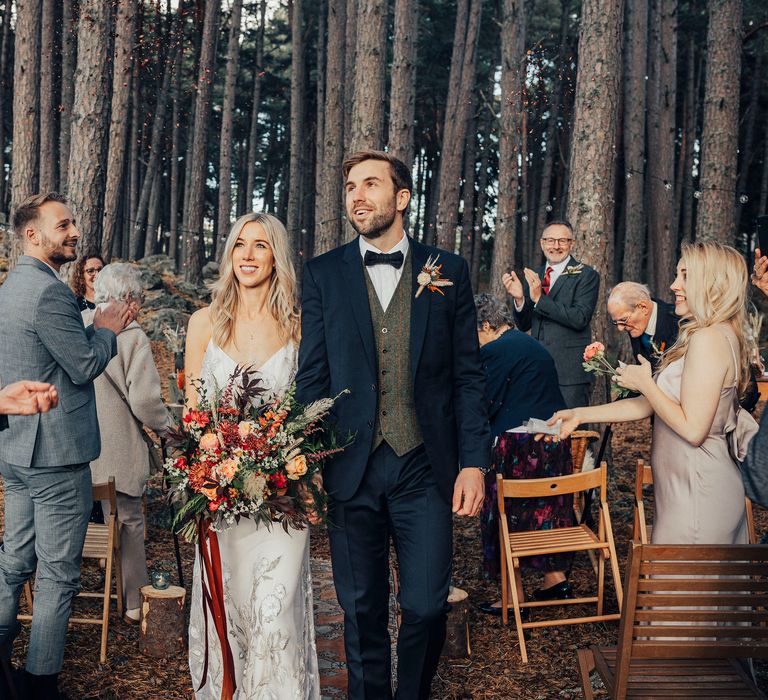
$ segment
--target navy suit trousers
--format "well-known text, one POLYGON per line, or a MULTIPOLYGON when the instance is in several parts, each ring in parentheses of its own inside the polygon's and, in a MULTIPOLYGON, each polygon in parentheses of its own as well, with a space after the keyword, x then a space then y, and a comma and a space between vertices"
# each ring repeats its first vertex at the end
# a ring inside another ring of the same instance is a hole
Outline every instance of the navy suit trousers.
POLYGON ((392 698, 391 675, 391 647, 388 628, 389 571, 389 542, 393 539, 399 563, 401 623, 397 647, 398 657, 397 700, 427 699, 445 638, 447 598, 451 572, 452 544, 452 507, 437 489, 432 469, 422 445, 399 458, 385 441, 369 458, 361 485, 351 500, 331 503, 329 529, 335 588, 345 615, 345 645, 348 670, 348 697, 352 700, 388 700, 392 698))

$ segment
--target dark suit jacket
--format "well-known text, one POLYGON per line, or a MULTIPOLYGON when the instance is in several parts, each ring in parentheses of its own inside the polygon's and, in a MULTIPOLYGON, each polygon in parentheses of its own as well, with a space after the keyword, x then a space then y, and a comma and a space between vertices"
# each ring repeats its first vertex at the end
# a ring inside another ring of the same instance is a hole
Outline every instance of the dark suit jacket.
MULTIPOLYGON (((659 350, 670 348, 677 339, 679 328, 680 317, 675 314, 674 305, 653 298, 658 307, 657 312, 656 328, 652 340, 659 350)), ((634 360, 640 355, 650 362, 655 370, 658 364, 659 358, 654 354, 652 349, 647 349, 643 346, 641 337, 636 338, 629 336, 634 360)))
MULTIPOLYGON (((459 466, 486 467, 490 462, 490 436, 484 402, 484 379, 479 357, 475 310, 466 261, 457 256, 411 240, 406 264, 412 264, 410 359, 415 409, 424 444, 441 493, 450 501, 459 466), (429 257, 439 254, 442 277, 453 282, 453 286, 441 288, 445 295, 425 289, 416 300, 417 276, 429 257)), ((323 480, 330 494, 339 500, 349 500, 358 489, 371 451, 379 388, 374 336, 363 265, 357 239, 308 262, 304 270, 302 304, 302 332, 297 380, 297 399, 303 403, 338 394, 347 388, 350 393, 340 398, 332 411, 339 434, 355 433, 354 443, 327 463, 323 480)))
POLYGON ((497 339, 481 347, 480 352, 486 379, 486 393, 492 437, 496 437, 504 431, 521 425, 523 421, 532 418, 548 419, 558 410, 565 409, 566 405, 559 388, 557 371, 552 357, 540 343, 525 333, 513 329, 506 332, 497 339))
POLYGON ((768 409, 762 415, 758 431, 749 443, 747 456, 741 469, 742 478, 745 488, 746 495, 753 501, 768 508, 768 409))
MULTIPOLYGON (((584 349, 591 341, 590 325, 597 301, 600 282, 599 274, 591 267, 584 265, 577 274, 562 274, 557 278, 548 295, 542 294, 535 308, 524 281, 525 299, 522 310, 518 312, 512 303, 517 327, 523 331, 531 330, 531 336, 544 345, 555 361, 560 385, 586 384, 591 381, 590 375, 585 372, 582 366, 584 349)), ((535 270, 543 280, 546 266, 541 266, 535 270)), ((568 265, 576 267, 581 264, 571 256, 568 265)))

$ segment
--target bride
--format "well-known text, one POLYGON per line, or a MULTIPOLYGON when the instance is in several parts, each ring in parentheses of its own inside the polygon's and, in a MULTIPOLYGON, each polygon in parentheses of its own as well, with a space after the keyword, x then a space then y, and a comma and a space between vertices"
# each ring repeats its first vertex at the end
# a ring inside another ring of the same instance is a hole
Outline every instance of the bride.
MULTIPOLYGON (((233 698, 268 700, 314 700, 320 697, 314 632, 308 530, 285 532, 282 526, 257 527, 252 520, 243 517, 237 525, 217 534, 220 547, 227 629, 234 665, 236 688, 233 698)), ((205 387, 223 387, 237 365, 257 368, 265 391, 263 400, 284 392, 292 382, 296 369, 300 318, 296 303, 296 276, 290 257, 287 231, 277 218, 261 212, 241 216, 233 225, 224 247, 219 278, 212 286, 212 303, 191 316, 188 326, 185 361, 188 407, 196 407, 198 400, 195 378, 203 379, 205 387)), ((189 663, 197 699, 220 700, 223 682, 224 657, 213 623, 203 610, 200 560, 197 556, 194 567, 189 634, 189 663)))

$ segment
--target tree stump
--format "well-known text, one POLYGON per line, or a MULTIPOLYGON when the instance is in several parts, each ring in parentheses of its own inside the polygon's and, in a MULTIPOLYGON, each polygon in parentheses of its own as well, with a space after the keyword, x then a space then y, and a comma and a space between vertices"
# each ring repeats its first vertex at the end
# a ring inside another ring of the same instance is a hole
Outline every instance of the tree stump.
POLYGON ((447 617, 446 638, 442 652, 442 656, 448 659, 469 659, 471 655, 469 628, 469 604, 467 591, 451 586, 447 600, 451 607, 447 617))
POLYGON ((145 655, 158 658, 167 658, 175 655, 184 650, 184 606, 186 590, 178 586, 171 586, 163 590, 155 589, 149 584, 140 589, 142 600, 142 607, 139 642, 139 649, 145 655))

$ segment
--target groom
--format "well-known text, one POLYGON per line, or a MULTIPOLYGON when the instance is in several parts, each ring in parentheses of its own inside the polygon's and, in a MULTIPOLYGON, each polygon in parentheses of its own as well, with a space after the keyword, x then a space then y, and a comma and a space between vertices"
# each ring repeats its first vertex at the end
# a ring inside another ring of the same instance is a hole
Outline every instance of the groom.
POLYGON ((402 620, 398 641, 398 700, 428 698, 444 639, 452 553, 452 512, 469 517, 478 514, 484 494, 483 473, 489 465, 490 438, 483 398, 484 381, 478 351, 475 312, 466 263, 460 257, 418 243, 404 234, 403 219, 411 196, 412 176, 402 161, 382 151, 365 151, 353 154, 343 165, 348 219, 360 237, 307 263, 304 276, 297 398, 303 403, 349 390, 333 408, 339 434, 354 433, 355 442, 326 466, 323 479, 330 498, 330 541, 336 592, 344 613, 349 699, 379 700, 392 698, 390 644, 388 632, 388 551, 392 537, 399 561, 402 620))

